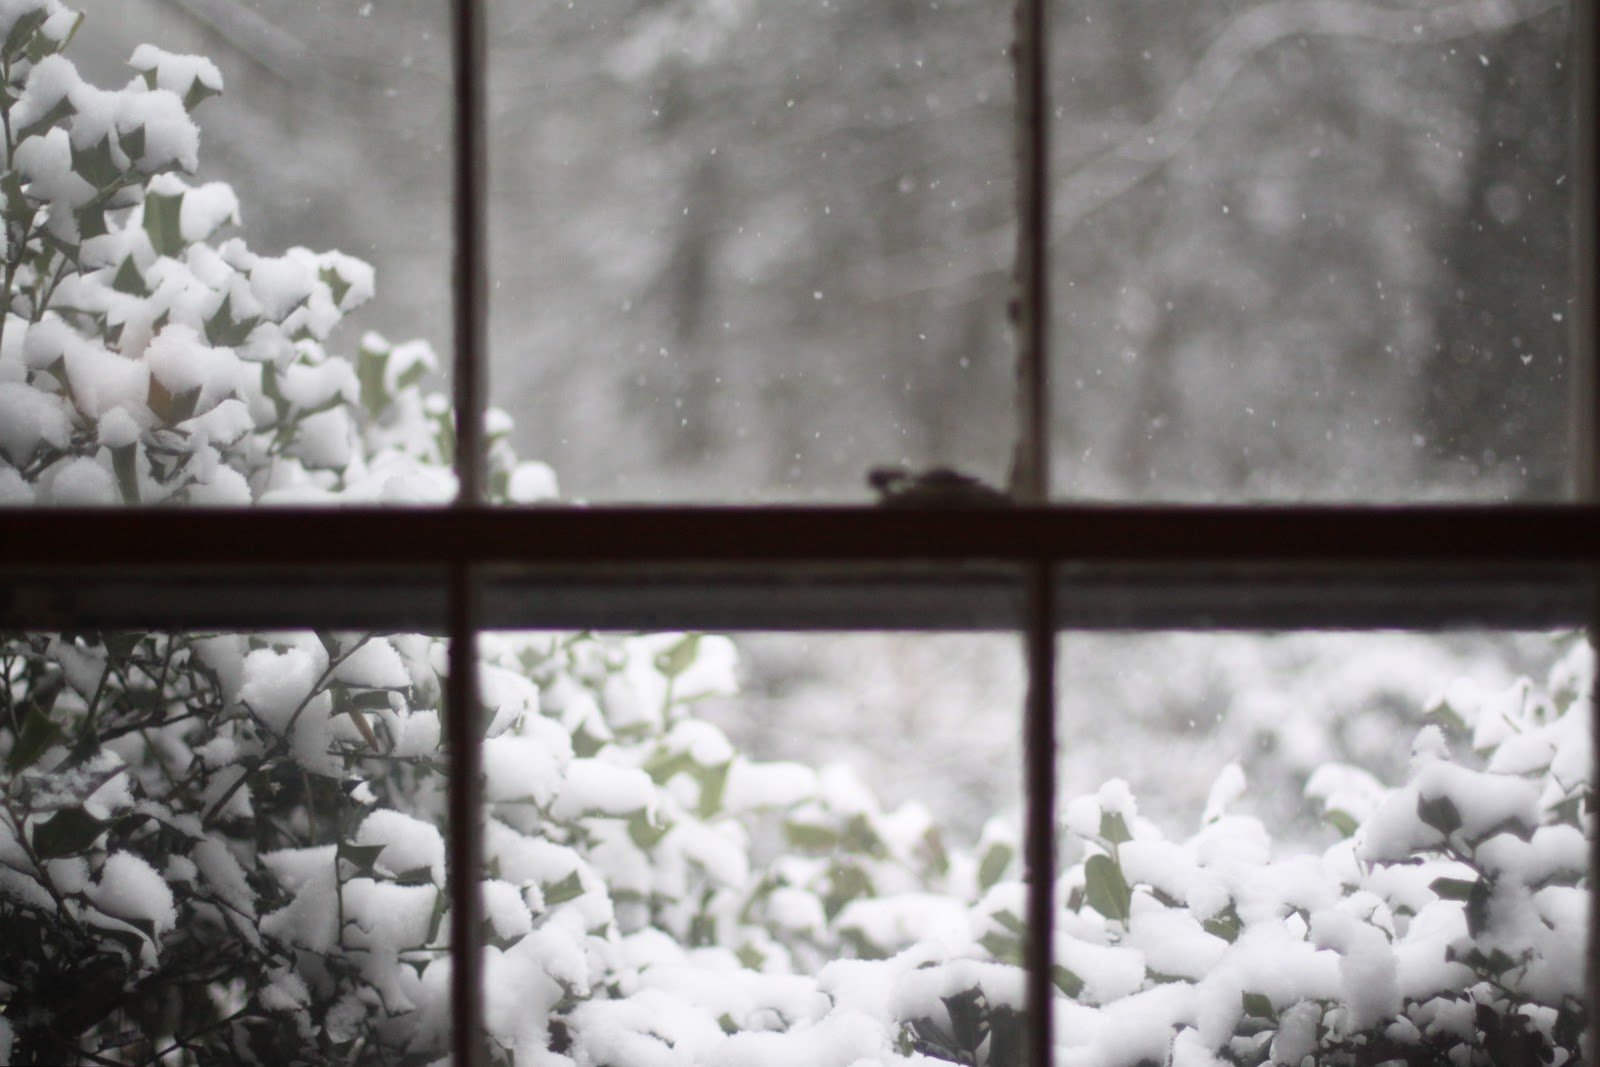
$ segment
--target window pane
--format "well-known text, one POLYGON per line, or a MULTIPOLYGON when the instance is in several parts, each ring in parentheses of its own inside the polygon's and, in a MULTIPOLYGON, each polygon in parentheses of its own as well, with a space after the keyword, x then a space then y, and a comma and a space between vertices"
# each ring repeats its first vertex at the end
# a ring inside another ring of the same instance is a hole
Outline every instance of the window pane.
POLYGON ((494 1041, 509 1057, 548 1047, 580 1062, 843 1064, 892 1061, 916 1048, 935 1058, 971 1063, 980 1045, 994 1063, 1021 1063, 1024 891, 1020 870, 1020 658, 1014 637, 986 635, 752 635, 735 640, 703 635, 601 635, 495 634, 483 638, 485 700, 494 718, 484 748, 487 793, 488 1017, 494 1041))
POLYGON ((1054 268, 1056 272, 1055 491, 1073 497, 1149 500, 1555 500, 1570 494, 1570 141, 1567 4, 1419 4, 1358 7, 1227 2, 1171 3, 1073 0, 1055 14, 1054 268))
POLYGON ((446 646, 439 638, 306 631, 250 634, 109 632, 7 634, 0 641, 0 748, 4 753, 0 825, 0 1058, 11 1063, 433 1063, 450 1050, 448 925, 445 859, 445 762, 440 746, 446 646))
POLYGON ((336 5, 269 0, 177 5, 145 0, 79 0, 69 8, 21 3, 9 14, 7 134, 19 143, 3 176, 17 185, 6 207, 12 249, 3 274, 8 313, 0 349, 0 504, 440 503, 453 495, 447 410, 433 344, 450 340, 446 8, 431 2, 336 5))
POLYGON ((867 470, 878 464, 956 465, 997 481, 1009 457, 1013 424, 1011 346, 1004 315, 1013 251, 1012 73, 1005 54, 1011 22, 1007 3, 856 0, 822 5, 604 3, 492 5, 493 400, 515 418, 511 439, 521 453, 551 462, 569 494, 594 501, 865 499, 867 470))
POLYGON ((1058 888, 1056 1062, 1097 1062, 1111 1048, 1132 1060, 1171 1053, 1180 1062, 1443 1062, 1507 1062, 1512 1046, 1528 1061, 1577 1062, 1588 1009, 1585 960, 1590 890, 1593 648, 1581 634, 1497 634, 1066 634, 1061 641, 1060 752, 1062 866, 1058 888))

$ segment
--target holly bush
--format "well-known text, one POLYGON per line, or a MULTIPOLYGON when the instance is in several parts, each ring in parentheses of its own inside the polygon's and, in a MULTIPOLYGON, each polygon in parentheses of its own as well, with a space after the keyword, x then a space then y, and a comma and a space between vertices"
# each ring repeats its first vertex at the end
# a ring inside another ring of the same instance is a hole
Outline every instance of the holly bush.
MULTIPOLYGON (((427 634, 79 632, 0 634, 0 1057, 18 1063, 442 1063, 449 1043, 443 641, 427 634)), ((712 635, 485 634, 481 645, 486 1018, 495 1062, 533 1067, 912 1063, 1022 1063, 1024 901, 1015 818, 992 818, 976 843, 949 842, 923 808, 884 809, 868 784, 846 770, 750 759, 695 711, 700 698, 734 690, 735 648, 712 635)), ((1577 642, 1545 686, 1527 682, 1485 707, 1433 707, 1403 783, 1386 786, 1358 767, 1322 766, 1306 789, 1327 820, 1328 842, 1280 856, 1261 822, 1229 811, 1246 785, 1237 768, 1223 773, 1194 835, 1169 840, 1117 781, 1064 807, 1056 934, 1057 1061, 1066 1067, 1243 1064, 1561 1064, 1583 1050, 1592 669, 1588 646, 1577 642)), ((6 304, 0 322, 0 502, 14 505, 443 502, 453 493, 451 416, 429 348, 366 335, 349 355, 333 346, 342 317, 374 294, 371 268, 339 253, 254 254, 238 235, 240 206, 225 184, 199 183, 196 109, 223 87, 212 63, 141 46, 126 87, 103 91, 84 82, 62 53, 83 20, 56 0, 0 0, 6 304)), ((549 468, 514 456, 499 413, 491 415, 491 490, 506 502, 554 495, 549 468)))

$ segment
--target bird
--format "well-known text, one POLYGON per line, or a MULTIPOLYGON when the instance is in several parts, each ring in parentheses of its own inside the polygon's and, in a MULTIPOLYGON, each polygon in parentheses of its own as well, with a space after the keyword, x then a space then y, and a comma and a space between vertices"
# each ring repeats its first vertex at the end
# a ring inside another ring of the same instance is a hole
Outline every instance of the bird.
POLYGON ((868 485, 877 493, 880 507, 985 507, 1006 506, 1013 502, 1006 492, 987 484, 977 477, 943 466, 915 472, 898 465, 874 466, 867 474, 868 485))

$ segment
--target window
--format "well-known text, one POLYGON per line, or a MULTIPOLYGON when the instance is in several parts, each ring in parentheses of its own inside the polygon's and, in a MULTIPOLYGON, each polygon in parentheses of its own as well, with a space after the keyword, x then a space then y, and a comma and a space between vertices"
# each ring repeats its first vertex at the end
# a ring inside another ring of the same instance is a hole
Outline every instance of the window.
MULTIPOLYGON (((935 1059, 1020 1057, 1026 1046, 1029 1063, 1070 1062, 1070 1028, 1088 1025, 1075 999, 1089 983, 1111 982, 1088 996, 1102 1007, 1127 969, 1124 949, 1100 956, 1105 975, 1062 963, 1088 942, 1063 918, 1051 876, 1056 871, 1061 738, 1071 739, 1073 693, 1095 664, 1073 659, 1097 632, 1362 630, 1475 628, 1495 632, 1592 627, 1600 519, 1590 485, 1596 396, 1593 393, 1593 47, 1589 5, 1574 5, 1570 38, 1578 44, 1570 86, 1584 120, 1572 123, 1575 164, 1565 185, 1575 191, 1571 231, 1578 264, 1567 314, 1576 319, 1566 381, 1581 432, 1571 447, 1568 472, 1577 492, 1555 489, 1557 477, 1526 490, 1522 497, 1566 502, 1386 507, 1083 504, 1049 502, 1052 443, 1045 369, 1054 369, 1048 309, 1060 293, 1051 288, 1048 193, 1060 190, 1047 161, 1046 135, 1056 120, 1047 104, 1043 3, 1023 3, 1019 44, 1018 126, 1023 130, 1017 330, 1031 356, 1018 412, 1016 501, 1003 507, 965 507, 941 499, 925 506, 608 506, 595 508, 490 508, 490 497, 538 495, 539 471, 502 464, 493 426, 482 424, 491 276, 485 27, 479 5, 463 2, 450 25, 455 70, 453 140, 448 151, 456 191, 450 228, 456 242, 452 368, 457 417, 419 404, 402 412, 413 427, 426 427, 424 461, 453 463, 458 493, 450 507, 420 507, 429 494, 411 496, 412 507, 81 510, 67 505, 9 511, 1 528, 5 625, 18 633, 8 667, 12 719, 7 723, 9 791, 34 789, 33 797, 104 784, 41 773, 28 780, 34 761, 73 759, 46 705, 40 680, 65 694, 61 714, 93 719, 102 683, 125 695, 130 734, 163 727, 167 710, 185 717, 182 703, 140 696, 183 646, 182 668, 238 696, 263 671, 240 728, 272 754, 293 749, 314 692, 331 738, 317 742, 354 760, 401 754, 418 762, 440 746, 449 767, 405 765, 393 780, 393 796, 442 810, 451 831, 443 841, 397 807, 375 825, 363 823, 351 849, 333 856, 334 877, 366 878, 372 891, 358 925, 364 936, 385 920, 444 923, 448 913, 450 966, 437 959, 406 959, 418 986, 449 984, 449 1008, 426 1021, 435 1036, 448 1031, 452 1055, 461 1064, 484 1062, 483 1020, 513 1031, 519 1004, 496 998, 521 972, 499 943, 515 930, 499 886, 479 892, 487 855, 500 866, 512 861, 484 824, 484 803, 521 804, 510 790, 526 767, 531 796, 538 792, 537 754, 498 745, 494 726, 448 709, 479 708, 494 686, 512 686, 513 664, 532 672, 563 652, 546 638, 511 639, 514 630, 667 630, 690 636, 620 645, 619 662, 642 656, 647 668, 675 679, 701 653, 694 636, 707 631, 811 630, 983 631, 1021 634, 1026 750, 1020 764, 1029 814, 1015 846, 1031 874, 1007 926, 1012 941, 995 955, 1026 963, 1024 1014, 995 1011, 1008 1005, 964 1001, 967 987, 941 988, 948 1024, 903 1030, 905 1039, 935 1059), (219 631, 312 627, 311 637, 262 636, 254 647, 241 637, 211 660, 189 646, 219 631), (287 696, 266 682, 277 670, 309 670, 312 683, 287 696), (375 640, 368 635, 418 631, 448 640, 375 640), (106 683, 84 682, 69 667, 99 668, 106 683), (107 670, 107 662, 138 664, 138 676, 107 670), (417 911, 412 890, 431 892, 427 908, 417 911), (438 747, 423 743, 431 715, 438 747)), ((206 66, 155 53, 134 64, 149 74, 128 116, 108 119, 115 139, 60 139, 55 156, 16 150, 15 165, 27 171, 34 207, 49 208, 43 219, 23 222, 23 247, 37 224, 81 228, 52 234, 55 243, 38 243, 40 262, 64 255, 76 267, 96 236, 80 227, 108 214, 110 236, 151 243, 151 255, 129 253, 78 276, 76 295, 146 297, 160 288, 160 265, 151 265, 206 240, 201 215, 220 225, 231 207, 219 192, 198 195, 169 176, 132 178, 165 130, 182 153, 182 115, 160 113, 188 100, 191 106, 215 87, 206 66), (74 202, 73 177, 108 167, 111 194, 102 200, 74 202)), ((163 445, 225 438, 224 426, 196 426, 220 391, 191 350, 174 351, 140 401, 167 404, 158 425, 122 427, 101 417, 117 404, 93 411, 94 437, 88 435, 86 385, 71 382, 75 363, 101 367, 91 357, 61 353, 60 387, 39 387, 51 399, 43 406, 25 397, 15 375, 0 385, 0 448, 15 476, 0 482, 8 494, 26 497, 26 464, 81 447, 94 470, 56 471, 51 505, 131 498, 130 486, 166 485, 207 463, 203 448, 155 456, 143 434, 189 425, 163 445)), ((185 880, 183 865, 161 872, 112 848, 97 871, 72 862, 98 841, 144 840, 153 830, 121 821, 92 791, 11 820, 13 843, 36 851, 16 859, 17 870, 56 871, 38 854, 42 832, 66 885, 54 885, 65 896, 82 895, 84 908, 122 922, 99 924, 129 968, 174 925, 170 891, 156 883, 185 880)), ((1123 858, 1133 814, 1118 791, 1101 791, 1091 808, 1065 806, 1066 827, 1088 851, 1060 855, 1081 898, 1101 918, 1124 923, 1132 936, 1135 889, 1151 901, 1171 892, 1159 872, 1140 875, 1123 858)), ((288 256, 285 286, 305 276, 305 291, 279 308, 206 305, 190 334, 246 344, 314 345, 317 311, 336 313, 367 282, 359 267, 334 258, 307 264, 288 256), (263 323, 284 337, 250 340, 263 323)), ((308 910, 327 895, 294 857, 323 840, 315 826, 316 809, 337 810, 342 782, 334 768, 286 767, 284 779, 261 782, 262 805, 305 804, 285 823, 298 837, 258 844, 276 856, 274 915, 296 907, 296 892, 308 910)), ((343 448, 349 435, 340 428, 304 424, 340 407, 314 395, 316 356, 306 356, 304 382, 275 384, 259 417, 286 421, 280 446, 306 470, 338 468, 319 448, 343 448)), ((384 403, 415 385, 415 371, 427 372, 420 351, 367 342, 350 373, 355 394, 384 403)), ((22 4, 4 16, 21 29, 4 45, 19 71, 25 61, 36 70, 66 37, 69 20, 55 6, 22 4)), ((1452 792, 1418 792, 1413 822, 1476 847, 1500 827, 1465 809, 1452 792)), ((1317 1019, 1255 987, 1238 989, 1242 1022, 1262 1033, 1313 1033, 1317 1019)), ((230 299, 260 301, 275 287, 256 283, 276 271, 237 250, 188 263, 203 278, 246 276, 248 289, 229 288, 230 299)), ((244 778, 228 783, 216 772, 230 757, 217 750, 184 766, 205 780, 198 817, 202 828, 234 804, 244 778)), ((80 122, 88 130, 100 97, 69 98, 73 107, 53 116, 39 101, 49 87, 45 75, 24 84, 33 96, 16 103, 43 139, 53 124, 80 122)), ((646 820, 632 827, 636 806, 619 799, 641 783, 595 769, 595 801, 629 833, 647 838, 663 828, 646 820)), ((1461 858, 1437 876, 1432 898, 1478 908, 1491 878, 1461 858)), ((1558 1022, 1537 1010, 1469 1021, 1494 1041, 1550 1032, 1558 1022)), ((268 1010, 286 1011, 309 998, 304 978, 295 973, 256 975, 268 1010)), ((1251 22, 1249 11, 1211 26, 1202 64, 1225 59, 1233 35, 1283 28, 1251 22)), ((1568 847, 1547 886, 1571 913, 1593 882, 1582 882, 1568 847)), ((587 890, 576 869, 539 868, 539 900, 577 899, 587 890)), ((1579 654, 1534 702, 1552 716, 1568 707, 1582 672, 1579 654)), ((14 316, 19 292, 33 302, 27 314, 40 319, 51 282, 33 263, 10 295, 14 316)), ((1355 780, 1324 785, 1328 811, 1364 820, 1360 797, 1334 802, 1335 794, 1362 793, 1355 780)), ((1147 294, 1128 296, 1119 325, 1106 328, 1136 333, 1148 326, 1147 294)), ((1157 962, 1152 955, 1134 984, 1189 976, 1183 960, 1157 962)), ((109 329, 122 322, 112 306, 69 309, 86 328, 109 329)), ((1561 817, 1538 826, 1579 825, 1582 796, 1562 796, 1550 801, 1561 817)), ((1224 907, 1207 912, 1203 935, 1225 942, 1229 918, 1224 907)), ((693 770, 708 764, 683 750, 695 793, 684 806, 703 803, 709 786, 693 770)), ((1448 40, 1457 15, 1429 8, 1427 26, 1448 40)), ((719 27, 645 21, 657 33, 711 33, 719 27)), ((1270 222, 1281 203, 1263 189, 1252 209, 1270 222)), ((1340 57, 1367 71, 1382 67, 1382 51, 1340 57)), ((1319 933, 1329 951, 1356 953, 1340 946, 1364 934, 1319 933)), ((112 1046, 80 1051, 92 1062, 122 1062, 112 1046)), ((1210 1053, 1188 1038, 1165 1055, 1210 1053)), ((1225 499, 1284 496, 1249 486, 1225 499)), ((1080 13, 1104 18, 1126 8, 1086 5, 1080 13)), ((359 1059, 368 1049, 351 1036, 340 1054, 359 1059)), ((1373 32, 1389 32, 1393 8, 1374 16, 1373 32)), ((1139 653, 1180 662, 1177 645, 1139 653)), ((55 375, 50 352, 26 370, 55 375)), ((1339 17, 1346 9, 1312 5, 1315 17, 1339 17)), ((1481 455, 1480 428, 1459 427, 1481 455)), ((1489 210, 1510 211, 1505 197, 1488 195, 1489 210)), ((381 989, 375 995, 404 998, 412 987, 381 989)), ((668 272, 679 280, 693 278, 692 263, 668 272)), ((1342 499, 1368 500, 1379 493, 1328 493, 1342 499)), ((1506 969, 1487 956, 1480 965, 1492 975, 1506 969)), ((1316 63, 1291 47, 1284 61, 1316 63)), ((1125 28, 1115 28, 1105 47, 1119 47, 1125 28)), ((571 1035, 538 1034, 556 1048, 571 1035)), ((1582 974, 1592 995, 1592 954, 1582 974)), ((831 297, 827 287, 812 290, 824 307, 831 297)), ((1114 242, 1112 221, 1095 239, 1114 242)), ((1452 59, 1445 84, 1463 75, 1452 59)), ((1120 639, 1154 649, 1155 638, 1120 639)), ((315 954, 316 943, 295 943, 296 950, 315 954)), ((498 694, 499 709, 521 698, 498 694)), ((698 209, 715 213, 714 193, 698 209)), ((51 894, 45 878, 24 878, 51 894)), ((1233 799, 1222 789, 1217 812, 1233 799)))

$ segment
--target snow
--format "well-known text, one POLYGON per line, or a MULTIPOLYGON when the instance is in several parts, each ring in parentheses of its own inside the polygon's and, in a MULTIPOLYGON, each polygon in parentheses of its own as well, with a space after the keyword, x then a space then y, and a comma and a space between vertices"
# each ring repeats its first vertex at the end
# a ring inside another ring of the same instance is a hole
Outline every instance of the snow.
POLYGON ((732 761, 724 789, 724 807, 731 811, 752 811, 770 808, 779 809, 788 808, 816 795, 819 789, 818 775, 812 768, 795 762, 778 761, 754 762, 741 757, 732 761))
POLYGON ((150 864, 136 854, 118 850, 108 855, 96 882, 85 890, 86 896, 98 909, 116 918, 151 923, 158 938, 173 928, 177 920, 176 906, 171 892, 166 883, 150 864))
POLYGON ((311 1002, 311 995, 304 981, 296 974, 286 969, 280 969, 273 971, 267 984, 260 993, 262 1006, 268 1011, 297 1014, 305 1010, 311 1002))
POLYGON ((481 888, 485 914, 497 938, 516 939, 531 933, 533 929, 532 916, 519 888, 509 882, 499 879, 488 879, 483 882, 481 888))
POLYGON ((350 463, 356 448, 355 428, 348 411, 340 406, 306 416, 298 424, 291 450, 308 468, 341 470, 350 463))
POLYGON ((546 464, 534 461, 524 461, 518 463, 511 473, 507 493, 509 502, 516 504, 530 504, 557 500, 559 496, 559 489, 554 471, 546 464))
POLYGON ((282 850, 261 854, 260 861, 289 894, 289 902, 282 908, 263 916, 260 923, 261 933, 316 952, 327 952, 337 944, 339 902, 336 887, 336 846, 329 845, 314 848, 282 850))
POLYGON ((640 770, 612 765, 593 758, 574 759, 567 768, 559 795, 551 807, 551 815, 558 820, 572 819, 584 814, 617 817, 653 811, 655 802, 655 790, 649 776, 640 770))
POLYGON ((405 689, 411 685, 411 678, 397 652, 386 639, 374 637, 364 641, 353 652, 348 652, 334 669, 332 679, 348 685, 366 688, 405 689))
POLYGON ((74 334, 63 348, 64 365, 74 404, 82 414, 92 419, 116 408, 128 409, 130 413, 143 411, 148 394, 153 366, 109 351, 96 344, 79 339, 74 334))
POLYGON ((1316 913, 1311 920, 1311 937, 1318 946, 1333 949, 1339 953, 1340 994, 1354 1029, 1369 1029, 1396 1016, 1402 1004, 1397 974, 1397 961, 1389 938, 1385 932, 1340 909, 1329 908, 1316 913))
POLYGON ((1146 963, 1144 954, 1135 948, 1096 944, 1059 932, 1055 937, 1054 960, 1078 977, 1083 983, 1083 1002, 1091 1004, 1106 1004, 1126 997, 1137 991, 1146 979, 1146 963))
MULTIPOLYGON (((145 140, 143 154, 135 161, 143 173, 150 173, 174 164, 189 174, 198 169, 199 130, 184 108, 182 98, 162 88, 144 93, 116 95, 118 110, 115 122, 120 131, 143 128, 145 140)), ((86 118, 85 103, 79 93, 74 93, 72 102, 79 107, 80 123, 86 118)))
POLYGON ((110 506, 121 502, 120 492, 112 474, 93 459, 75 456, 52 467, 49 473, 50 480, 45 487, 48 500, 52 504, 63 507, 110 506))
POLYGON ((207 411, 236 391, 243 382, 243 368, 237 356, 231 349, 214 347, 205 342, 194 328, 176 323, 168 325, 155 335, 146 348, 144 355, 151 376, 175 397, 199 389, 197 412, 207 411))
POLYGON ((866 942, 886 952, 897 952, 919 942, 964 940, 970 936, 971 924, 966 906, 960 899, 928 893, 905 893, 889 896, 851 901, 834 919, 835 926, 841 931, 857 931, 866 942))
MULTIPOLYGON (((253 292, 262 305, 268 318, 274 321, 282 321, 298 306, 310 297, 315 280, 303 263, 287 258, 273 258, 263 257, 257 260, 248 273, 253 292)), ((302 405, 312 407, 315 403, 302 405)))
POLYGON ((71 424, 62 398, 42 392, 22 383, 0 381, 0 450, 13 465, 21 466, 29 462, 42 446, 59 449, 66 447, 71 431, 71 424))
POLYGON ((445 885, 445 849, 443 837, 437 828, 410 815, 390 809, 378 809, 367 815, 354 835, 357 845, 383 845, 376 862, 383 868, 396 875, 420 869, 426 871, 436 886, 445 885))
POLYGON ((322 667, 306 649, 297 647, 281 651, 269 648, 252 650, 244 659, 242 681, 237 698, 271 729, 280 734, 288 731, 291 720, 308 700, 326 698, 325 693, 317 698, 311 697, 322 667))
POLYGON ((82 79, 71 61, 60 55, 51 55, 43 58, 30 69, 21 96, 12 107, 10 117, 13 130, 25 130, 45 116, 67 97, 70 92, 82 84, 82 79))
POLYGON ((572 759, 571 739, 553 723, 537 719, 529 737, 504 735, 485 739, 482 749, 486 802, 497 803, 528 800, 542 807, 548 805, 562 787, 563 769, 572 759))
POLYGON ((146 43, 137 46, 128 61, 129 66, 140 72, 153 72, 155 76, 155 87, 169 91, 181 97, 186 96, 196 82, 213 93, 222 93, 224 86, 222 75, 214 63, 204 57, 173 54, 146 43))
POLYGON ((125 408, 117 407, 105 413, 99 418, 96 429, 98 439, 103 446, 114 449, 130 446, 140 439, 144 429, 140 424, 125 408))
MULTIPOLYGON (((36 496, 33 487, 23 479, 19 472, 8 466, 0 466, 0 507, 32 506, 36 502, 36 496)), ((0 409, 0 419, 3 419, 3 409, 0 409)))

